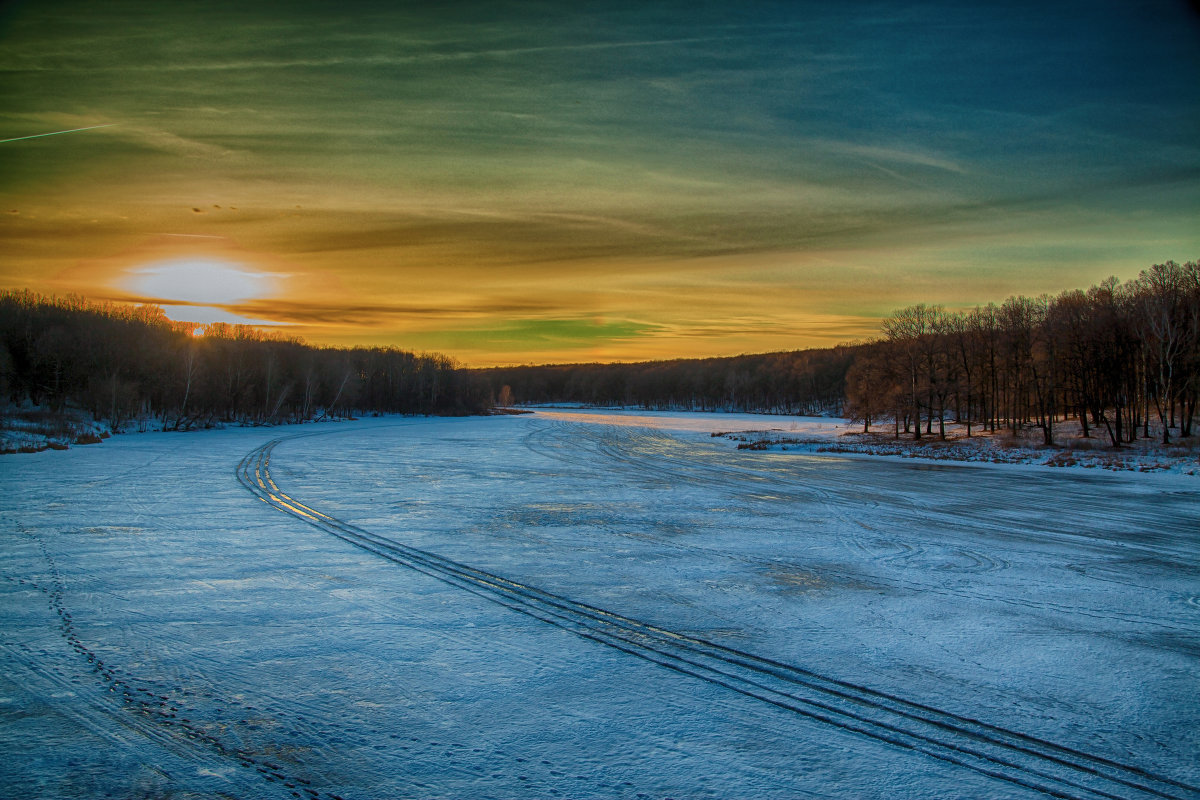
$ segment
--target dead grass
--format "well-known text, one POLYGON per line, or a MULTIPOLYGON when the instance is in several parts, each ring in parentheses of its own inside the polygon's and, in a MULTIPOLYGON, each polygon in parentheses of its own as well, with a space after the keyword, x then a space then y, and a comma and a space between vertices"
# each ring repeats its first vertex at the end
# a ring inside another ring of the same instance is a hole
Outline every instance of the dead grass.
POLYGON ((23 453, 33 453, 48 449, 63 450, 74 444, 91 444, 98 443, 108 436, 108 432, 102 429, 85 413, 77 409, 68 409, 60 413, 43 408, 10 408, 0 410, 0 454, 23 453))

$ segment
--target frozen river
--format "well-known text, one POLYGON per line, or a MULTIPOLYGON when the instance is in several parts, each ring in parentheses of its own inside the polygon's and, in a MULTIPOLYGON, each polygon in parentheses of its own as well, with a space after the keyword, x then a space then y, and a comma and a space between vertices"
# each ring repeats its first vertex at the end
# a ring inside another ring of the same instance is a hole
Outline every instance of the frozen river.
POLYGON ((0 786, 12 797, 459 798, 945 797, 1198 798, 1200 781, 1200 484, 1195 477, 738 451, 710 431, 820 424, 785 418, 542 411, 534 415, 467 419, 383 419, 293 427, 114 437, 100 446, 0 459, 0 786))

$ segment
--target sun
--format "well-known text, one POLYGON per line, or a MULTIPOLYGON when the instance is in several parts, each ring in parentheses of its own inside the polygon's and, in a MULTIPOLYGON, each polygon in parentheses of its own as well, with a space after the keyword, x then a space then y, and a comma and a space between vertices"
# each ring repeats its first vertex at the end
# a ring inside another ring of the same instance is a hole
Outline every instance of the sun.
POLYGON ((170 320, 203 324, 223 323, 278 327, 288 325, 282 321, 245 316, 239 305, 266 300, 278 296, 287 275, 257 271, 240 264, 211 257, 179 257, 155 261, 128 271, 121 287, 147 302, 159 305, 170 320))
POLYGON ((253 271, 230 263, 208 258, 183 258, 160 262, 136 269, 126 283, 126 288, 140 295, 169 303, 202 306, 227 306, 251 300, 263 299, 273 294, 274 276, 253 271))

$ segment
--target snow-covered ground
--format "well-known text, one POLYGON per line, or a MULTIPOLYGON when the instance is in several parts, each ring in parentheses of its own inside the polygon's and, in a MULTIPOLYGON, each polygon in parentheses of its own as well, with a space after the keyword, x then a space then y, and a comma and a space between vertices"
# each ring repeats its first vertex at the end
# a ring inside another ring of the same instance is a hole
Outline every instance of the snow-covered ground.
POLYGON ((12 797, 457 798, 638 797, 1200 797, 1200 490, 1194 477, 1016 466, 934 464, 804 453, 740 451, 711 432, 774 427, 803 436, 828 437, 837 421, 579 409, 471 419, 382 419, 292 427, 116 436, 99 446, 0 458, 0 786, 12 797))
POLYGON ((1047 447, 1041 443, 1041 430, 1026 425, 1014 436, 1007 429, 991 433, 976 428, 969 437, 964 423, 947 423, 945 440, 935 433, 916 440, 908 433, 898 437, 885 425, 864 434, 859 425, 850 425, 842 421, 825 420, 823 424, 765 427, 760 421, 757 427, 721 432, 723 436, 738 443, 738 448, 763 451, 825 453, 891 458, 914 458, 937 462, 945 461, 1037 465, 1065 468, 1102 469, 1115 471, 1168 472, 1200 477, 1200 440, 1195 436, 1180 440, 1177 434, 1169 445, 1161 445, 1161 429, 1156 424, 1150 428, 1152 438, 1140 437, 1115 449, 1110 446, 1103 432, 1094 430, 1090 436, 1083 437, 1078 421, 1059 421, 1055 426, 1055 444, 1047 447))

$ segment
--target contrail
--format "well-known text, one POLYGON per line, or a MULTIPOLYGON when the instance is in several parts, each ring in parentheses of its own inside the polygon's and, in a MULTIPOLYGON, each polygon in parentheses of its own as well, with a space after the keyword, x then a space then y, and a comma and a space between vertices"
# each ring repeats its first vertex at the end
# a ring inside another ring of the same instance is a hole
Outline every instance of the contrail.
POLYGON ((116 123, 105 124, 53 132, 32 135, 0 140, 0 144, 14 141, 30 139, 81 131, 114 126, 116 123))

